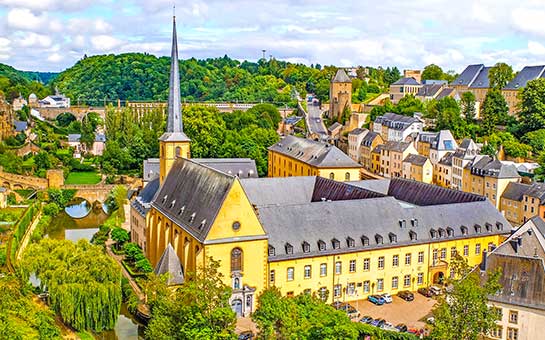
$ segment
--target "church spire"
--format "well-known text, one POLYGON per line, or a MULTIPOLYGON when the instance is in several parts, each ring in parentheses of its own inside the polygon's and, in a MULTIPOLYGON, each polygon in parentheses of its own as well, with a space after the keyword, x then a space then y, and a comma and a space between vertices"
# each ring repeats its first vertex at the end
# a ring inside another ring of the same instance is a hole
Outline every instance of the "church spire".
POLYGON ((180 80, 178 58, 177 31, 176 28, 176 18, 173 14, 173 31, 172 35, 171 58, 170 76, 169 87, 168 108, 167 127, 165 133, 159 140, 166 141, 189 141, 189 139, 183 132, 183 126, 181 105, 180 86, 180 80))

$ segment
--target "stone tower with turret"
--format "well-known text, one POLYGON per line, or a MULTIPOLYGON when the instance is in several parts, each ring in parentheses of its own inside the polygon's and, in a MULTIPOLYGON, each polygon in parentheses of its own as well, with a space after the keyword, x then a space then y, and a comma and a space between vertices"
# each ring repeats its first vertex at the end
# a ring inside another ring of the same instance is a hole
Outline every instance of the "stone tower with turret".
POLYGON ((171 61, 168 104, 168 109, 167 128, 165 133, 159 138, 160 148, 160 181, 162 184, 177 157, 190 158, 190 140, 183 131, 183 125, 181 105, 179 69, 178 60, 177 31, 176 33, 176 20, 174 15, 173 20, 173 32, 171 54, 171 61))
POLYGON ((352 82, 346 73, 343 69, 339 69, 330 84, 329 99, 329 112, 328 117, 332 120, 339 121, 345 108, 348 108, 351 112, 352 82))

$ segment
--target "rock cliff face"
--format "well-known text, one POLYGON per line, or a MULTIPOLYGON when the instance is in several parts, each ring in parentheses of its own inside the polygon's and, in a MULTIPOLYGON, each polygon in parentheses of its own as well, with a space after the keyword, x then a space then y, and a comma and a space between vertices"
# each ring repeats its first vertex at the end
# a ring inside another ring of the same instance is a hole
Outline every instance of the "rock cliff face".
POLYGON ((5 100, 4 96, 0 94, 0 141, 5 139, 10 136, 14 135, 13 120, 13 110, 11 105, 5 100))

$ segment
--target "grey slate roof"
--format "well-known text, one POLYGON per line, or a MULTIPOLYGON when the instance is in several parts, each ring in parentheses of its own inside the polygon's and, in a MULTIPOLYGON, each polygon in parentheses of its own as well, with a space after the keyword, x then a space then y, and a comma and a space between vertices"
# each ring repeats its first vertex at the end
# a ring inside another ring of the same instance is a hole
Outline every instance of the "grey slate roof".
POLYGON ((439 100, 449 96, 451 96, 454 91, 454 89, 452 88, 445 88, 440 91, 440 93, 434 98, 437 100, 439 100))
POLYGON ((199 241, 203 242, 225 199, 234 181, 235 177, 183 158, 178 158, 174 163, 151 205, 162 213, 169 217, 172 221, 188 232, 199 241))
POLYGON ((426 97, 434 97, 442 90, 443 86, 442 84, 425 84, 418 90, 417 95, 417 96, 426 97))
POLYGON ((158 158, 150 158, 143 161, 143 180, 145 181, 149 181, 156 177, 159 177, 160 171, 160 159, 158 158))
POLYGON ((351 80, 343 69, 338 69, 332 81, 334 83, 351 83, 351 80))
POLYGON ((525 194, 531 197, 537 198, 544 202, 545 198, 545 184, 541 183, 533 183, 525 194))
POLYGON ((137 196, 131 203, 131 206, 144 218, 151 207, 151 203, 157 192, 159 188, 160 184, 159 178, 157 176, 148 183, 147 183, 137 196))
POLYGON ((261 206, 268 205, 297 204, 310 202, 313 194, 316 177, 312 176, 304 177, 279 177, 251 178, 241 179, 240 182, 247 196, 252 204, 261 206))
POLYGON ((347 182, 347 185, 348 184, 369 190, 386 195, 388 194, 388 192, 390 184, 390 179, 377 179, 375 180, 364 180, 347 182))
POLYGON ((488 88, 490 87, 488 74, 491 68, 492 67, 483 67, 476 78, 475 79, 469 87, 472 88, 488 88))
POLYGON ((530 185, 521 183, 510 182, 507 186, 502 195, 500 195, 504 198, 511 200, 518 201, 522 201, 523 195, 530 189, 530 185))
POLYGON ((419 121, 418 119, 413 117, 401 115, 389 112, 381 116, 378 116, 373 123, 387 126, 392 129, 399 130, 403 130, 409 126, 414 123, 418 123, 419 121))
POLYGON ((427 157, 420 155, 414 154, 410 154, 402 161, 408 163, 420 166, 423 166, 426 162, 428 159, 427 157))
POLYGON ((15 131, 18 132, 22 132, 26 131, 28 127, 28 123, 25 121, 21 121, 15 120, 14 123, 15 131))
POLYGON ((453 152, 448 152, 440 159, 439 164, 440 164, 448 166, 452 166, 452 162, 454 154, 453 152))
POLYGON ((289 135, 285 137, 279 142, 268 148, 271 151, 277 152, 293 158, 310 165, 323 168, 357 168, 362 167, 339 149, 331 144, 310 140, 289 135))
POLYGON ((477 175, 483 176, 487 176, 499 178, 521 178, 515 166, 510 164, 505 164, 500 161, 489 156, 483 156, 477 157, 466 166, 470 168, 472 174, 477 175))
POLYGON ((487 222, 494 226, 493 231, 481 231, 492 235, 508 233, 509 227, 503 230, 503 226, 511 226, 489 201, 428 206, 411 206, 398 201, 392 197, 382 197, 345 201, 317 202, 295 205, 258 207, 259 217, 269 236, 269 245, 275 248, 275 256, 269 256, 269 261, 277 261, 285 259, 360 251, 366 249, 397 247, 404 245, 433 242, 430 233, 431 229, 446 228, 451 227, 454 232, 452 239, 472 237, 477 233, 473 225, 478 224, 484 226, 487 222), (310 243, 310 253, 303 253, 302 242, 310 243), (332 239, 340 240, 340 249, 332 249, 332 239), (318 241, 326 242, 326 251, 318 251, 318 241), (293 248, 293 254, 287 254, 285 247, 289 243, 293 248), (409 231, 416 232, 417 240, 411 241, 409 231), (467 226, 468 235, 462 236, 461 227, 467 226), (348 246, 348 238, 355 240, 353 248, 348 246), (389 234, 396 235, 396 242, 390 242, 389 234), (362 238, 368 238, 369 245, 364 246, 362 238), (383 243, 377 242, 377 235, 381 236, 383 243), (400 221, 404 221, 405 227, 401 227, 400 221), (417 221, 414 227, 411 221, 417 221))
POLYGON ((356 128, 349 132, 349 135, 359 135, 370 131, 368 129, 360 128, 356 128))
POLYGON ((545 65, 538 66, 527 66, 522 69, 503 89, 510 90, 517 90, 525 87, 530 80, 541 78, 545 76, 544 71, 545 73, 545 65))
POLYGON ((68 134, 67 139, 68 137, 68 142, 79 142, 81 138, 81 134, 68 134))
POLYGON ((471 65, 467 66, 461 74, 456 78, 452 84, 455 85, 470 86, 478 76, 484 67, 484 65, 482 64, 478 64, 474 65, 471 65))
POLYGON ((438 132, 421 132, 418 137, 418 141, 429 143, 431 144, 438 134, 438 132))
POLYGON ((181 285, 184 281, 184 275, 182 266, 180 260, 175 251, 170 243, 169 243, 161 256, 161 257, 154 270, 155 275, 159 275, 168 274, 167 285, 181 285))
POLYGON ((202 158, 198 159, 192 159, 193 161, 207 166, 230 175, 235 175, 241 178, 246 178, 251 177, 255 178, 259 176, 258 175, 256 165, 254 160, 247 158, 207 158, 205 159, 202 158))
POLYGON ((341 128, 342 126, 343 125, 338 122, 333 123, 329 128, 328 126, 328 131, 331 133, 335 131, 337 129, 341 128))
POLYGON ((403 152, 412 144, 409 142, 392 141, 388 141, 384 144, 382 149, 385 150, 397 152, 403 152))
POLYGON ((106 138, 105 134, 101 133, 96 133, 95 136, 95 142, 106 142, 106 138))
POLYGON ((422 85, 412 77, 404 77, 406 78, 402 78, 395 82, 390 85, 422 85))
POLYGON ((360 145, 370 147, 375 139, 376 138, 380 135, 379 134, 375 132, 371 131, 367 131, 369 132, 364 136, 360 145))

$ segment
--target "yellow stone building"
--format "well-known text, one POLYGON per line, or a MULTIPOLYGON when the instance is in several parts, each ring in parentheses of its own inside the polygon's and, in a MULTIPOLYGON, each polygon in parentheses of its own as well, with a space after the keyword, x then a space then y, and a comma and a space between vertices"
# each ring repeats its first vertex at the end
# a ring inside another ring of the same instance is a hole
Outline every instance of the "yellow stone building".
POLYGON ((421 182, 428 183, 432 183, 433 177, 433 166, 428 158, 424 156, 420 155, 413 154, 409 154, 403 161, 403 178, 409 179, 421 182))
POLYGON ((372 155, 372 151, 379 145, 383 144, 384 142, 383 138, 377 132, 369 131, 365 136, 361 142, 360 149, 360 159, 361 163, 366 170, 369 170, 375 173, 379 173, 380 161, 380 157, 378 160, 378 167, 373 167, 372 155))
POLYGON ((380 156, 381 175, 388 178, 403 177, 403 160, 410 154, 418 154, 413 144, 409 142, 403 142, 389 141, 382 145, 380 156))
POLYGON ((13 112, 11 105, 6 101, 2 95, 0 95, 0 141, 1 141, 13 135, 15 131, 14 129, 13 112))
POLYGON ((340 181, 352 181, 360 179, 360 173, 361 165, 356 162, 335 146, 327 143, 314 141, 289 135, 268 149, 268 177, 314 176, 318 176, 340 181))

